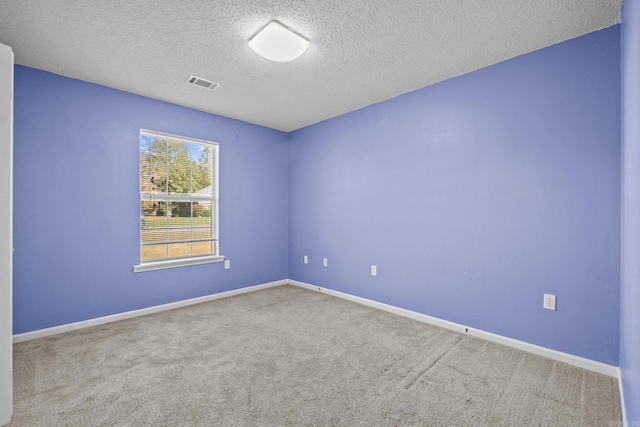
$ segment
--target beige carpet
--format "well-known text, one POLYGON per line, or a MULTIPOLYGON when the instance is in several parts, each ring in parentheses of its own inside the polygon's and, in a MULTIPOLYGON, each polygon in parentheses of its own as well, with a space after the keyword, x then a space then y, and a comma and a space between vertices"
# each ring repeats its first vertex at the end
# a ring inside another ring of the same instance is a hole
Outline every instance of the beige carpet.
POLYGON ((21 343, 14 346, 15 405, 12 426, 469 426, 608 426, 622 423, 617 381, 609 377, 308 290, 290 286, 282 286, 184 308, 21 343))

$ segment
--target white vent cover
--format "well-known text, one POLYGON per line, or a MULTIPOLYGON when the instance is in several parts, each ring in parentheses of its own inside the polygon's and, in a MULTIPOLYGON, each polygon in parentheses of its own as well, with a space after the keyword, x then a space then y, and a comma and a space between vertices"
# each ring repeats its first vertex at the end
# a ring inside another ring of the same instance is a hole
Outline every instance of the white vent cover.
POLYGON ((219 86, 219 84, 205 79, 197 76, 192 75, 187 79, 187 83, 193 84, 204 88, 213 90, 219 86))

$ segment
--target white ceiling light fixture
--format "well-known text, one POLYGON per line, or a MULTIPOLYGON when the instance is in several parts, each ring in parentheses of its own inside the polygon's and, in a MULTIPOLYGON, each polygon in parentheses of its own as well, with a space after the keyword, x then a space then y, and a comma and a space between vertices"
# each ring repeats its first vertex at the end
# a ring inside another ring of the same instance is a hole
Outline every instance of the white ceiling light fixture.
POLYGON ((248 41, 248 46, 255 52, 266 59, 277 62, 289 62, 298 58, 306 51, 309 46, 309 41, 276 21, 272 21, 248 41))

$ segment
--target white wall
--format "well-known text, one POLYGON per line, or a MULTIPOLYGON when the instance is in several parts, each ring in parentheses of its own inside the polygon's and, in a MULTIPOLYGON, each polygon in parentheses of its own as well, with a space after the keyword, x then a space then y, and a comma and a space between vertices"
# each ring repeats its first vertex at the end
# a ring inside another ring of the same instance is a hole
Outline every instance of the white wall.
POLYGON ((7 424, 10 420, 12 412, 12 250, 12 197, 13 167, 12 139, 13 117, 13 53, 11 48, 0 44, 0 425, 7 424))

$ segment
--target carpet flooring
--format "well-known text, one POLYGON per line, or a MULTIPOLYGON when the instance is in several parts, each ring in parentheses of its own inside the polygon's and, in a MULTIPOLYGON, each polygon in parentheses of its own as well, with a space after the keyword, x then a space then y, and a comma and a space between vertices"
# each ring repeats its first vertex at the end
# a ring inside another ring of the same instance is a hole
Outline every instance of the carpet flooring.
POLYGON ((620 404, 616 379, 500 345, 301 288, 286 285, 21 343, 14 345, 14 415, 10 426, 475 426, 621 426, 620 404))

